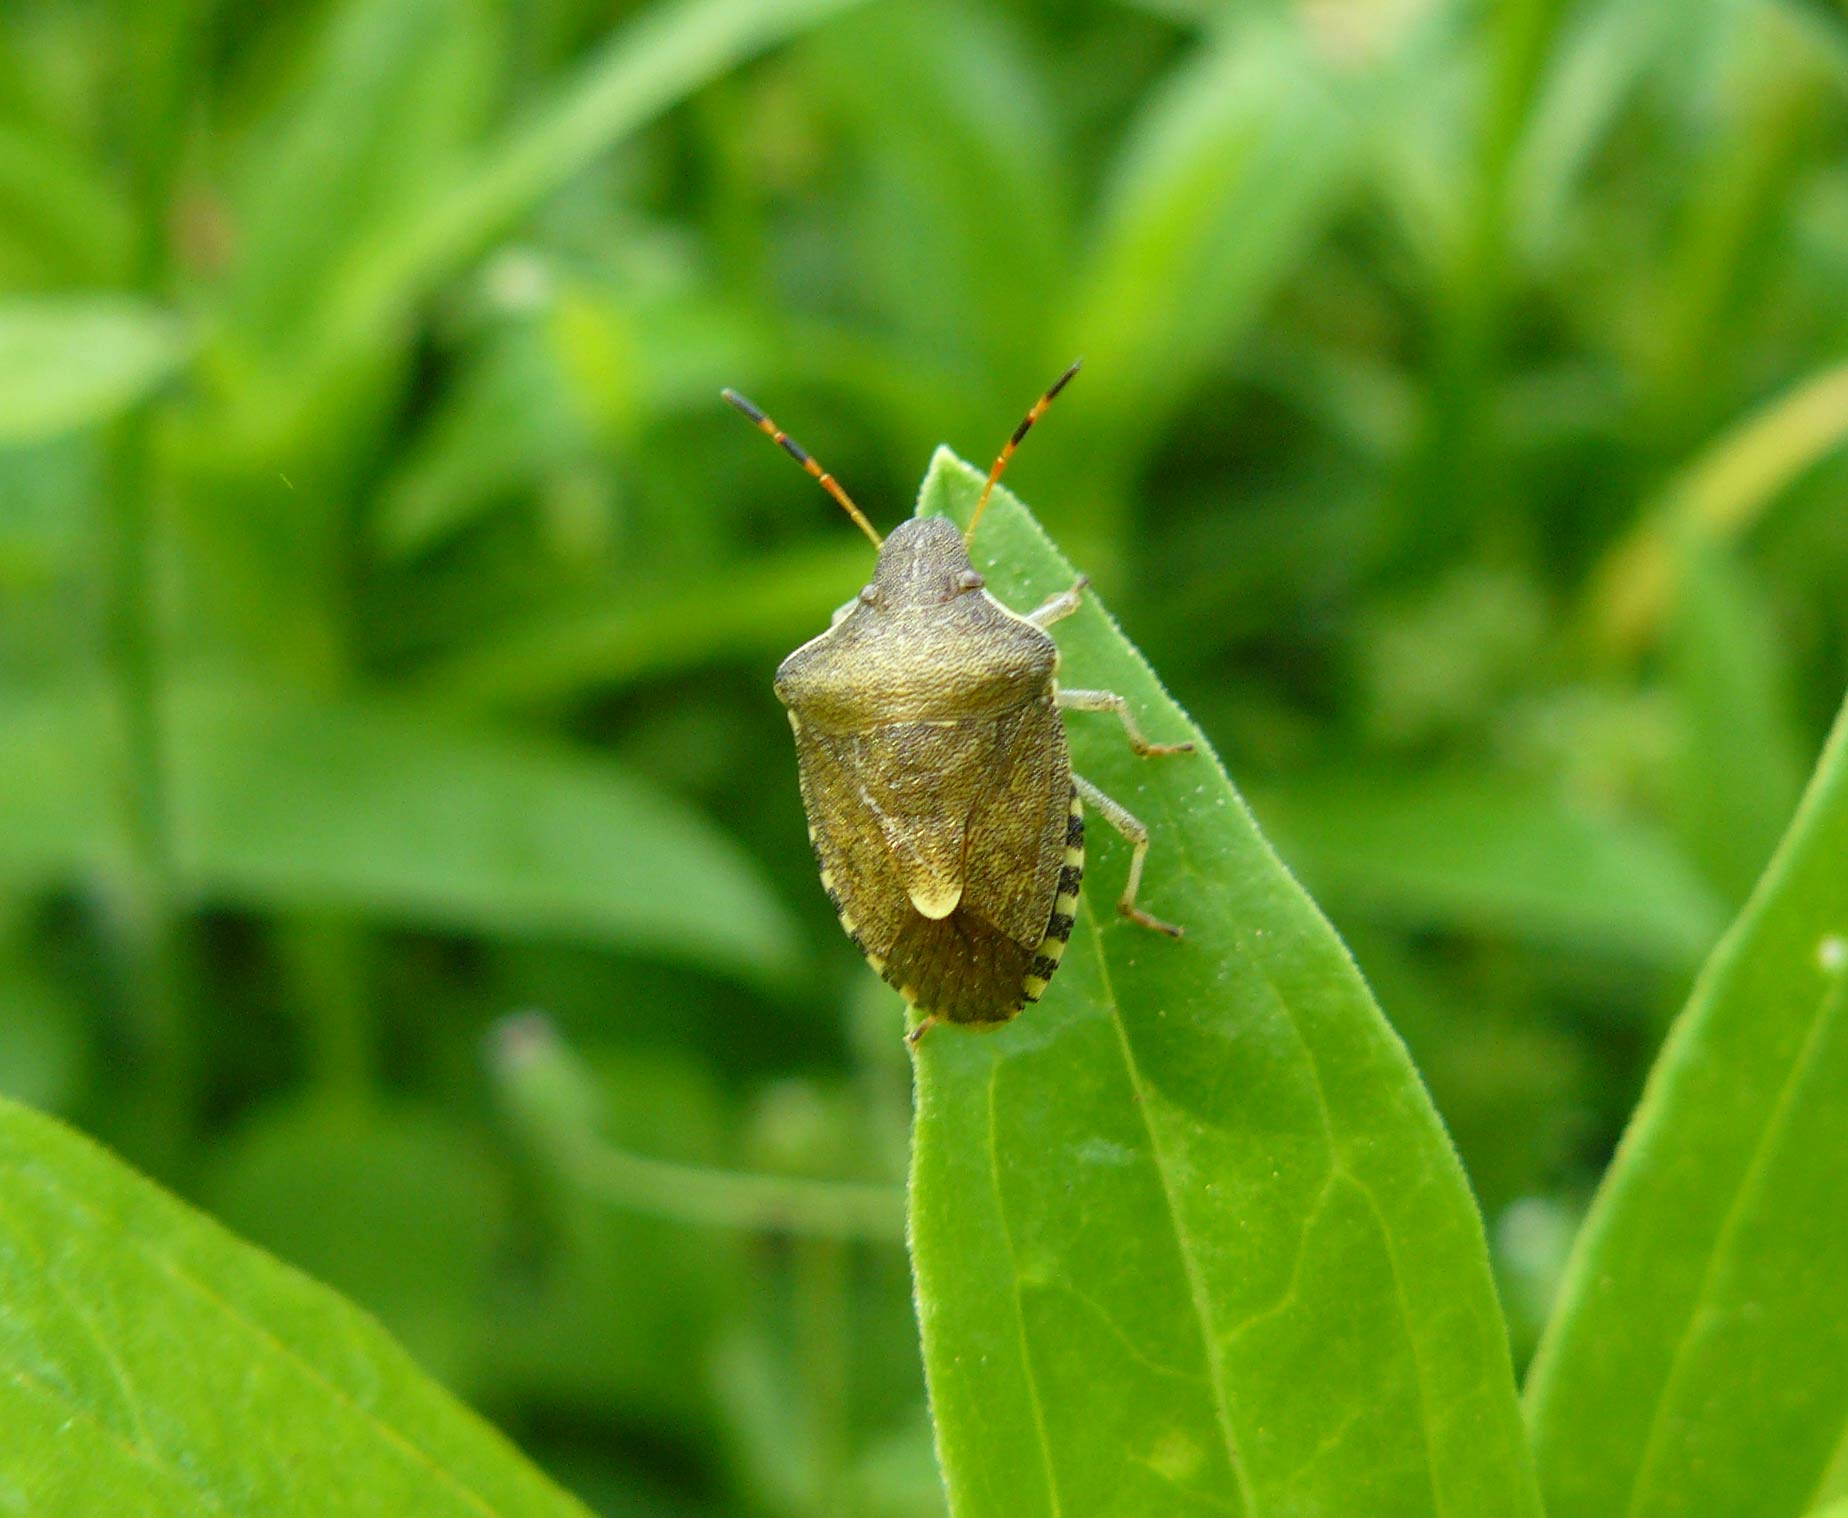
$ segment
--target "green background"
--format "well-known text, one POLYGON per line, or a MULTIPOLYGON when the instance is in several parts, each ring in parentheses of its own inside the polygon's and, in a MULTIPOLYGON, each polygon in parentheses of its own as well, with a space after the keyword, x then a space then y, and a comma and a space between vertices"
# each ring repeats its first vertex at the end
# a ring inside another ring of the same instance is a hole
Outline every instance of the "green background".
POLYGON ((366 1304, 431 1369, 601 1513, 940 1514, 897 1209, 911 1102, 897 1006, 841 938, 811 868, 772 666, 866 579, 868 547, 808 480, 716 400, 733 383, 771 411, 886 525, 908 510, 934 444, 985 459, 1070 357, 1088 362, 1009 475, 1221 753, 1280 852, 1336 923, 1429 1086, 1481 1202, 1518 1368, 1531 1356, 1576 1226, 1692 975, 1768 860, 1847 683, 1848 23, 1832 0, 1133 4, 298 0, 38 0, 0 12, 0 1091, 66 1117, 225 1222, 366 1304))

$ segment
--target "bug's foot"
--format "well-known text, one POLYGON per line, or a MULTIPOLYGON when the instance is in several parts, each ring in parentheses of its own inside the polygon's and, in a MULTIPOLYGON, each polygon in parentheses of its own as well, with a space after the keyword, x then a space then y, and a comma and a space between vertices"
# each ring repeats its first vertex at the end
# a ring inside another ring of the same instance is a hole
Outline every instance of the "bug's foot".
POLYGON ((1159 756, 1190 752, 1194 751, 1195 745, 1191 740, 1170 744, 1162 744, 1146 742, 1139 746, 1131 745, 1135 752, 1142 756, 1159 756))
POLYGON ((913 1028, 906 1035, 906 1042, 913 1049, 917 1048, 924 1037, 939 1020, 935 1013, 929 1013, 913 1028))
POLYGON ((1184 936, 1183 928, 1155 917, 1127 901, 1119 901, 1118 908, 1121 915, 1145 927, 1176 939, 1184 936))

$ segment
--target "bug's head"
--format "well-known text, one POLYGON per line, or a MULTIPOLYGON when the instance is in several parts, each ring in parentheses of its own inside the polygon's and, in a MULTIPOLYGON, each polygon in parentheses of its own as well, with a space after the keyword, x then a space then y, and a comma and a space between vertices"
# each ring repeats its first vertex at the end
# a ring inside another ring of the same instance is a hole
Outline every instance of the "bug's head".
POLYGON ((883 541, 872 583, 861 594, 862 600, 884 611, 945 605, 960 596, 983 588, 983 578, 972 566, 961 532, 948 519, 937 517, 913 517, 899 524, 883 541))

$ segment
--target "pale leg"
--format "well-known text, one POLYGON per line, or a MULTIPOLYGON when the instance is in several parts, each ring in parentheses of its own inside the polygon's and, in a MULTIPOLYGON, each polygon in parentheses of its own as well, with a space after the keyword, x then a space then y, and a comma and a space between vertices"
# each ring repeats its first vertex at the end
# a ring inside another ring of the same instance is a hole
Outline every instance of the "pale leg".
POLYGON ((1081 594, 1088 584, 1088 577, 1081 575, 1072 587, 1051 597, 1039 607, 1024 616, 1026 620, 1043 629, 1053 623, 1075 612, 1081 604, 1081 594))
POLYGON ((1056 704, 1061 709, 1094 712, 1114 713, 1122 723, 1131 747, 1138 754, 1144 756, 1169 754, 1191 751, 1194 745, 1189 741, 1173 744, 1155 744, 1146 739, 1131 716, 1125 698, 1113 692, 1061 688, 1055 691, 1056 704))
POLYGON ((1126 885, 1117 905, 1122 915, 1144 926, 1176 938, 1181 937, 1183 930, 1139 909, 1135 904, 1150 843, 1148 828, 1125 808, 1082 777, 1074 775, 1074 784, 1086 805, 1093 808, 1132 845, 1132 855, 1126 885))

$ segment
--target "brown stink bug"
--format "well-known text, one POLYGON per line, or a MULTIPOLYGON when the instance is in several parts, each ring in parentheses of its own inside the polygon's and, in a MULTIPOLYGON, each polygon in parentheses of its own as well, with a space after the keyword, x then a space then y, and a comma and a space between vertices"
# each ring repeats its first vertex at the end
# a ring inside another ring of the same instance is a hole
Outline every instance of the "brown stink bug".
POLYGON ((784 659, 774 680, 796 738, 801 790, 822 881, 846 931, 874 969, 923 1014, 910 1035, 914 1044, 937 1020, 978 1027, 1004 1024, 1044 993, 1072 932, 1083 871, 1083 806, 1088 802, 1133 845, 1120 913, 1147 927, 1178 938, 1182 932, 1135 905, 1150 839, 1146 826, 1072 770, 1060 710, 1115 713, 1138 755, 1189 751, 1192 743, 1154 744, 1143 737, 1119 694, 1058 686, 1059 651, 1045 627, 1079 608, 1084 579, 1027 614, 1016 613, 989 595, 967 552, 992 490, 1023 437, 1080 367, 1074 363, 1033 406, 997 457, 965 532, 944 519, 913 517, 883 539, 836 481, 754 405, 729 389, 722 394, 819 481, 879 550, 873 578, 821 634, 784 659))

